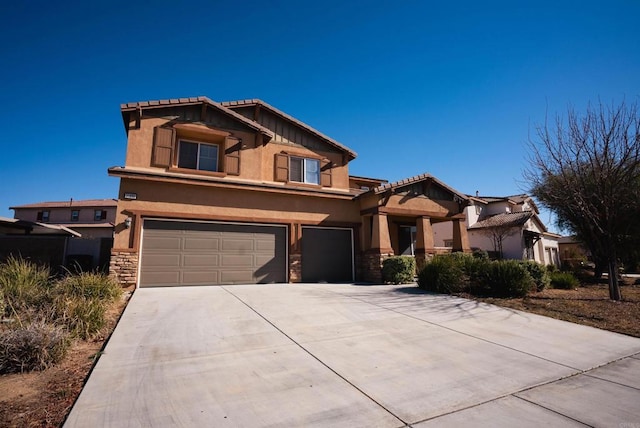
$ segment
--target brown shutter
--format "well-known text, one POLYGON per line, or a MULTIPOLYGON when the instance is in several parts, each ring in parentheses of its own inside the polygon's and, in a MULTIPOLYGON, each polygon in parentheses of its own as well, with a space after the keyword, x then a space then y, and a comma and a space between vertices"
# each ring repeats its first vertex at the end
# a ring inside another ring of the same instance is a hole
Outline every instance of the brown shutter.
POLYGON ((37 221, 42 221, 43 216, 43 212, 42 211, 38 211, 37 214, 37 221))
POLYGON ((288 181, 289 157, 284 154, 275 154, 275 181, 286 182, 288 181))
POLYGON ((175 138, 175 129, 171 128, 166 128, 156 127, 154 130, 154 142, 152 162, 153 166, 167 167, 171 166, 172 158, 172 154, 175 138))
POLYGON ((240 175, 240 158, 241 142, 238 138, 232 137, 226 137, 225 142, 225 156, 224 163, 225 173, 232 175, 240 175))
POLYGON ((106 218, 107 213, 106 210, 102 210, 101 213, 101 220, 105 220, 106 218))
POLYGON ((331 167, 332 165, 330 161, 322 161, 321 174, 321 186, 324 187, 331 187, 332 185, 332 180, 331 167))

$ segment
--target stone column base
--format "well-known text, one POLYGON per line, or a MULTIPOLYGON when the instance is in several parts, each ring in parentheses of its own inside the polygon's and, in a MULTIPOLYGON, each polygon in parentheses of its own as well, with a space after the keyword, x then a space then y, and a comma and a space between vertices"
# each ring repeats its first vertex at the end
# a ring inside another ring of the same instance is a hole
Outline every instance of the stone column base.
POLYGON ((124 288, 135 288, 137 279, 138 257, 138 253, 123 251, 118 251, 112 250, 109 268, 109 276, 113 278, 124 288))
POLYGON ((298 283, 302 281, 302 258, 301 254, 289 253, 289 283, 298 283))

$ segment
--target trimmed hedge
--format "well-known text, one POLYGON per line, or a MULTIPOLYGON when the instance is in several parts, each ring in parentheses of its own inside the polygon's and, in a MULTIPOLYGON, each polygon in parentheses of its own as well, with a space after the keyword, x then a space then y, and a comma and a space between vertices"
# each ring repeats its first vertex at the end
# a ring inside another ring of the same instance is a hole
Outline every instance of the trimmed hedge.
POLYGON ((465 276, 460 262, 453 257, 446 255, 436 255, 428 262, 425 265, 418 275, 418 286, 426 290, 441 293, 453 293, 463 291, 466 285, 465 276))
POLYGON ((388 258, 383 261, 382 270, 382 275, 384 283, 401 284, 412 283, 414 280, 416 268, 415 258, 408 256, 394 256, 388 258))
POLYGON ((503 260, 490 263, 485 285, 489 292, 489 295, 495 297, 520 297, 524 296, 535 287, 535 282, 525 267, 521 262, 514 260, 503 260))

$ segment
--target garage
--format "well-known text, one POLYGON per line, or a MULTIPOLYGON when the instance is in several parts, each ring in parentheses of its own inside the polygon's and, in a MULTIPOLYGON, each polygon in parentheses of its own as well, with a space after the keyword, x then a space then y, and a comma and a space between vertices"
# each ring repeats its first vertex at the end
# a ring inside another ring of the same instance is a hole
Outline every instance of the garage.
POLYGON ((302 227, 302 282, 353 282, 353 236, 352 229, 342 228, 302 227))
POLYGON ((143 224, 139 287, 266 283, 287 282, 287 230, 285 226, 164 220, 146 219, 143 224))

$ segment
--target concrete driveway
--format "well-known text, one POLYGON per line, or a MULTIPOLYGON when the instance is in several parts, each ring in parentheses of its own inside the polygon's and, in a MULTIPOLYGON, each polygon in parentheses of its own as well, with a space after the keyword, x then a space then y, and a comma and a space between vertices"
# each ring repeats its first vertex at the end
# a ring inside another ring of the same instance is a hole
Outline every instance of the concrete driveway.
POLYGON ((65 427, 161 427, 165 426, 268 427, 324 426, 341 427, 518 426, 595 426, 640 427, 640 339, 457 298, 423 293, 414 286, 370 286, 323 284, 276 284, 144 289, 137 290, 67 420, 65 427))

